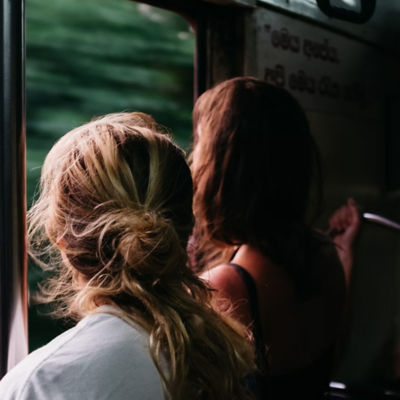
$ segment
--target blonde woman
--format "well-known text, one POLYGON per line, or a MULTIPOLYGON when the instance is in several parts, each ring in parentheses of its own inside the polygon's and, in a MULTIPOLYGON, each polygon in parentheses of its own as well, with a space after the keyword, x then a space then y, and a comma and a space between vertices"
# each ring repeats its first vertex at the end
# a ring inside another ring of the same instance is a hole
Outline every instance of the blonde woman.
POLYGON ((192 181, 183 153, 165 134, 159 133, 155 121, 142 113, 108 115, 73 130, 59 140, 47 156, 42 171, 40 196, 28 214, 31 252, 56 269, 57 273, 44 288, 44 296, 60 305, 59 314, 80 320, 77 325, 30 355, 5 376, 0 383, 0 399, 7 400, 141 399, 240 399, 248 397, 242 383, 252 364, 252 355, 240 326, 217 314, 210 306, 210 290, 187 268, 186 242, 192 230, 192 181))

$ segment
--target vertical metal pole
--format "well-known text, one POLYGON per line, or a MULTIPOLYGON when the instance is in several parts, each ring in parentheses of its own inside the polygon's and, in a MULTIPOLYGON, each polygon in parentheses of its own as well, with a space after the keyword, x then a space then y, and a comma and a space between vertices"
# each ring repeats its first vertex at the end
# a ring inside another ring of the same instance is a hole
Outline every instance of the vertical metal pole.
POLYGON ((25 36, 24 0, 1 0, 1 51, 2 57, 0 69, 0 83, 1 87, 0 96, 0 378, 27 353, 27 275, 25 214, 26 210, 25 187, 25 36))

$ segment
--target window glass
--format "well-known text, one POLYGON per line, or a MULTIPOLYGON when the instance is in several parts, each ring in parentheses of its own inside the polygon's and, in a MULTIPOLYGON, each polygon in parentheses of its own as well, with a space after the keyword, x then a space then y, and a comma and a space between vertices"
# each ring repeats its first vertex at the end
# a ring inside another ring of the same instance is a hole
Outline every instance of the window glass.
MULTIPOLYGON (((27 4, 27 152, 28 207, 32 201, 44 158, 55 141, 69 130, 97 116, 111 112, 130 111, 141 111, 150 114, 160 123, 170 129, 181 146, 189 147, 191 139, 191 116, 193 93, 193 66, 194 36, 185 20, 175 14, 127 0, 29 0, 27 4)), ((44 314, 48 311, 34 305, 37 284, 43 277, 43 271, 31 264, 29 268, 29 282, 31 301, 29 326, 31 351, 49 340, 66 326, 56 323, 44 314)))

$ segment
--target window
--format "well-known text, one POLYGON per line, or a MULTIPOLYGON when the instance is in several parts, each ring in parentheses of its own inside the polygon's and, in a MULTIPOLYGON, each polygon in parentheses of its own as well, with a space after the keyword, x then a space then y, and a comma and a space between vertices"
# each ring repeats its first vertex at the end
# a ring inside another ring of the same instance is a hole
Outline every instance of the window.
MULTIPOLYGON (((97 116, 111 112, 128 111, 141 111, 150 114, 160 123, 170 129, 180 146, 189 147, 191 139, 191 116, 193 97, 193 67, 194 35, 184 19, 172 13, 127 0, 56 0, 50 3, 45 0, 32 0, 27 3, 27 150, 28 207, 32 200, 39 176, 42 163, 48 151, 57 139, 71 129, 97 116)), ((53 321, 42 312, 44 308, 31 305, 29 318, 30 336, 30 351, 44 344, 66 327, 53 321)), ((32 299, 37 291, 37 284, 43 277, 42 270, 30 264, 29 269, 29 286, 32 299)))

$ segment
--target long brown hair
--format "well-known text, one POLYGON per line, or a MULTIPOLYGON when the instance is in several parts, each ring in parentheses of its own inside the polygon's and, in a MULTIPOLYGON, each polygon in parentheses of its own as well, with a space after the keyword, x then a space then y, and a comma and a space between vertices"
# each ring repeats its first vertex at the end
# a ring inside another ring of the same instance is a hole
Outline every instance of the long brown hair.
POLYGON ((305 113, 294 98, 286 91, 251 77, 241 77, 225 81, 202 94, 195 104, 193 116, 194 124, 194 149, 192 155, 192 171, 194 183, 194 211, 196 219, 194 252, 200 267, 210 263, 225 262, 233 247, 245 243, 258 247, 278 263, 284 265, 294 273, 302 264, 304 241, 308 233, 305 222, 311 185, 315 176, 319 181, 318 155, 305 113))
POLYGON ((164 134, 160 133, 156 123, 148 116, 137 113, 108 115, 75 129, 64 136, 56 143, 46 158, 41 175, 41 194, 28 215, 31 253, 57 269, 57 275, 43 288, 47 298, 61 305, 60 314, 78 319, 105 303, 116 305, 126 317, 145 328, 149 333, 150 353, 162 377, 167 397, 173 399, 241 399, 247 397, 242 379, 252 366, 252 352, 246 342, 244 329, 227 317, 220 315, 211 308, 210 290, 187 267, 186 243, 193 226, 192 201, 192 179, 182 151, 164 134), (170 362, 168 372, 160 366, 163 356, 170 362))

